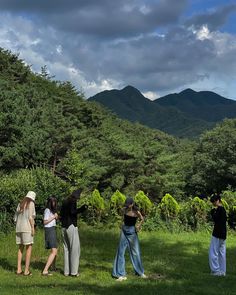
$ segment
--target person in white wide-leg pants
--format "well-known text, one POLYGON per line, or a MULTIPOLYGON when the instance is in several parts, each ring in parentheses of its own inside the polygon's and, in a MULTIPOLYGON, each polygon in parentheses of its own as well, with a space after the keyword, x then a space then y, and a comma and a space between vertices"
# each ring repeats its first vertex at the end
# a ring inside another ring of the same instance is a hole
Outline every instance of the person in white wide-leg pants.
POLYGON ((225 275, 226 273, 226 241, 222 239, 217 238, 213 236, 212 237, 209 252, 209 263, 212 274, 216 274, 225 275))
POLYGON ((219 195, 215 195, 211 197, 211 201, 215 208, 211 210, 212 220, 213 218, 214 223, 214 227, 211 240, 209 251, 209 265, 211 270, 211 274, 213 275, 220 276, 225 276, 226 274, 226 237, 227 231, 226 227, 227 217, 226 212, 223 206, 222 207, 221 199, 219 195))

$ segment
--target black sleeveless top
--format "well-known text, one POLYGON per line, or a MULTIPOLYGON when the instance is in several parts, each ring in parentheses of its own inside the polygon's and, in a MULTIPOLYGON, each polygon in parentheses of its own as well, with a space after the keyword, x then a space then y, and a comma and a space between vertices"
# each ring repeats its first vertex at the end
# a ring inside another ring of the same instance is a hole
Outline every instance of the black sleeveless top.
POLYGON ((137 219, 137 217, 133 216, 131 216, 124 214, 124 225, 129 226, 135 226, 137 219))

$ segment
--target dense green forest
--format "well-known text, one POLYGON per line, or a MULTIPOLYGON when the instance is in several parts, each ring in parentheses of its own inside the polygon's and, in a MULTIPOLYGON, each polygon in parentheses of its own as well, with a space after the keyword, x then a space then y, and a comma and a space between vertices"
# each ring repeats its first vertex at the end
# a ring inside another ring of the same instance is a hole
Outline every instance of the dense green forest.
POLYGON ((194 141, 177 139, 160 131, 122 120, 95 102, 86 101, 83 94, 78 92, 70 82, 57 81, 47 73, 46 67, 42 67, 41 74, 33 73, 30 68, 16 55, 4 49, 0 49, 0 183, 0 206, 4 209, 0 216, 0 227, 7 220, 7 216, 12 216, 18 201, 30 189, 37 191, 37 205, 42 207, 48 194, 56 194, 60 199, 67 195, 70 190, 76 187, 81 187, 85 198, 92 196, 95 189, 101 194, 104 199, 109 201, 114 193, 118 190, 126 195, 135 196, 138 191, 143 191, 154 204, 159 203, 165 194, 171 194, 178 202, 187 201, 196 196, 205 197, 214 192, 219 192, 236 189, 236 120, 226 120, 194 141))

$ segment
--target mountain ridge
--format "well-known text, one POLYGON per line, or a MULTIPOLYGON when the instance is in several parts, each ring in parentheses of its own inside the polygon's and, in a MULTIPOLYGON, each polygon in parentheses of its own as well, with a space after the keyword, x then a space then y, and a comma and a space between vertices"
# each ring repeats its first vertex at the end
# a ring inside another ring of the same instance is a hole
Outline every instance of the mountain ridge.
POLYGON ((170 94, 154 100, 154 103, 166 107, 172 106, 189 116, 209 122, 217 122, 222 120, 225 118, 232 118, 236 117, 236 101, 226 98, 214 92, 210 91, 195 91, 191 89, 186 89, 178 93, 170 94))
POLYGON ((213 127, 218 122, 226 118, 232 118, 236 117, 236 102, 232 100, 223 97, 211 91, 202 91, 198 92, 188 88, 178 93, 169 94, 152 101, 147 98, 136 88, 130 85, 129 85, 120 90, 116 89, 102 91, 89 98, 88 100, 98 102, 114 112, 120 117, 128 120, 132 122, 138 122, 152 128, 159 129, 172 135, 180 137, 189 137, 191 138, 199 136, 202 132, 213 127), (222 106, 224 107, 222 111, 222 106))

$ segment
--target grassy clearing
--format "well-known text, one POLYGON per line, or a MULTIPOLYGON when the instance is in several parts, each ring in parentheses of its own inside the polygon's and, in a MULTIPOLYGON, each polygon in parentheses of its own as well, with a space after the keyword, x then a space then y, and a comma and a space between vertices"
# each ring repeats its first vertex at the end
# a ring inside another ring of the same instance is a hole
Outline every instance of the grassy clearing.
POLYGON ((230 234, 227 241, 227 277, 213 277, 209 275, 208 258, 208 248, 210 240, 210 233, 190 233, 144 232, 140 233, 141 248, 145 273, 153 278, 149 279, 141 279, 133 275, 132 267, 128 257, 126 266, 128 281, 118 282, 111 278, 111 270, 120 232, 107 229, 95 229, 91 227, 81 226, 80 231, 81 247, 80 278, 67 278, 62 275, 63 261, 62 246, 59 250, 59 256, 57 266, 60 272, 54 273, 53 277, 42 277, 41 274, 48 252, 44 250, 43 231, 37 231, 33 251, 31 269, 33 273, 32 277, 15 276, 17 250, 14 233, 7 236, 0 236, 0 295, 17 293, 17 295, 30 294, 38 295, 63 294, 96 294, 100 295, 113 294, 156 294, 160 295, 197 294, 212 294, 231 295, 236 294, 236 239, 234 234, 230 234), (155 274, 161 274, 163 279, 157 279, 155 274))

